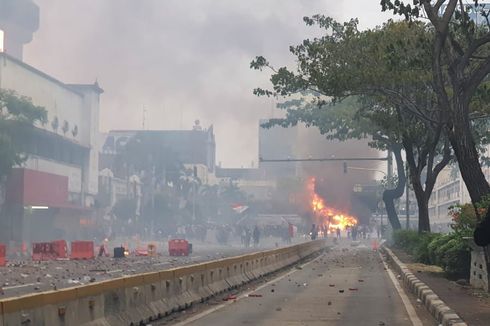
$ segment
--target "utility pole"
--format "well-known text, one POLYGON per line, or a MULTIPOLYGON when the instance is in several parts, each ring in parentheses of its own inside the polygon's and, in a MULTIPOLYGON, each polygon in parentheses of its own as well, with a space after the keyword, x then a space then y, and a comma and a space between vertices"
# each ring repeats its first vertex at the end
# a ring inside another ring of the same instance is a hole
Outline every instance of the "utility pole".
POLYGON ((409 219, 410 219, 410 215, 409 208, 410 210, 409 191, 409 171, 408 164, 406 164, 406 191, 405 189, 406 195, 406 227, 407 231, 410 227, 410 224, 409 219))

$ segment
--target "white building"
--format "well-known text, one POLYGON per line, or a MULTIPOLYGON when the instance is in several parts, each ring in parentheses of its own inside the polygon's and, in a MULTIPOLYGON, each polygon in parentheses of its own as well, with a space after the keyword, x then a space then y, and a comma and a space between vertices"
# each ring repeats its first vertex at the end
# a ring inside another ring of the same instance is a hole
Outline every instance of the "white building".
POLYGON ((0 53, 0 88, 14 91, 20 95, 29 97, 35 105, 44 107, 47 112, 47 123, 37 125, 30 138, 28 160, 21 166, 13 170, 7 185, 7 201, 9 221, 4 221, 14 231, 7 237, 11 240, 50 237, 68 237, 75 226, 86 226, 94 223, 90 213, 95 203, 95 197, 98 191, 98 169, 99 97, 103 91, 97 83, 86 85, 66 84, 4 53, 0 53), (35 220, 32 215, 41 214, 32 210, 27 214, 24 208, 42 206, 45 220, 39 219, 32 226, 28 219, 35 220))
MULTIPOLYGON (((448 208, 456 204, 461 204, 470 203, 471 201, 468 191, 456 164, 451 166, 447 166, 440 172, 433 190, 429 203, 429 214, 432 226, 432 231, 450 231, 451 218, 448 214, 448 208)), ((490 180, 490 167, 483 167, 483 171, 487 180, 490 180)))

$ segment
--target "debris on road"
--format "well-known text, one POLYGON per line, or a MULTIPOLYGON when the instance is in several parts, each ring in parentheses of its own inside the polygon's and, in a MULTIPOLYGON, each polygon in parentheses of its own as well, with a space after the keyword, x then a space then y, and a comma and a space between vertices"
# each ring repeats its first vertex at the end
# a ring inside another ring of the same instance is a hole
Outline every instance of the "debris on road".
POLYGON ((231 295, 231 294, 226 297, 222 299, 224 300, 222 301, 227 301, 236 300, 237 298, 237 296, 235 295, 231 295))
POLYGON ((263 297, 263 295, 261 294, 249 294, 248 297, 263 297))

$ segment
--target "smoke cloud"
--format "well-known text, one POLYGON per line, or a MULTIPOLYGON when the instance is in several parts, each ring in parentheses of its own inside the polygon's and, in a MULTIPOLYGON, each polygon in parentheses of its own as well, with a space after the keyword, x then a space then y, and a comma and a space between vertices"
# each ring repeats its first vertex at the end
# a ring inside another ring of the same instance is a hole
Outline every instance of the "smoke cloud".
POLYGON ((195 119, 200 119, 205 127, 214 124, 217 138, 218 161, 222 161, 224 166, 249 166, 251 161, 257 161, 258 118, 271 116, 275 103, 270 100, 254 97, 252 88, 268 86, 268 74, 249 70, 249 62, 257 55, 263 55, 278 65, 292 65, 293 61, 288 52, 289 45, 296 44, 318 32, 303 25, 302 16, 320 13, 330 15, 342 20, 359 16, 363 27, 380 24, 387 16, 380 13, 379 0, 352 1, 296 0, 141 0, 137 1, 127 0, 35 0, 41 11, 40 29, 34 36, 34 41, 25 48, 25 61, 66 82, 87 83, 97 80, 105 90, 101 105, 101 130, 142 128, 144 111, 146 111, 146 128, 151 129, 190 129, 195 119))

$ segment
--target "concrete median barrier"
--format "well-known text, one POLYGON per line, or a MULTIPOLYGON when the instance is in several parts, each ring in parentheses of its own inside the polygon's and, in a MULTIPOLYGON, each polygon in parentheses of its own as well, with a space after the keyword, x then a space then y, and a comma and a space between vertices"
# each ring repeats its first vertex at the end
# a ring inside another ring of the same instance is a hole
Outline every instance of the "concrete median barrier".
POLYGON ((327 243, 323 240, 318 240, 297 245, 234 257, 157 272, 147 273, 113 279, 67 289, 39 293, 0 300, 0 326, 35 325, 65 326, 76 325, 102 326, 123 325, 138 325, 151 322, 175 311, 185 309, 192 305, 209 299, 214 296, 291 265, 323 249, 327 243))

